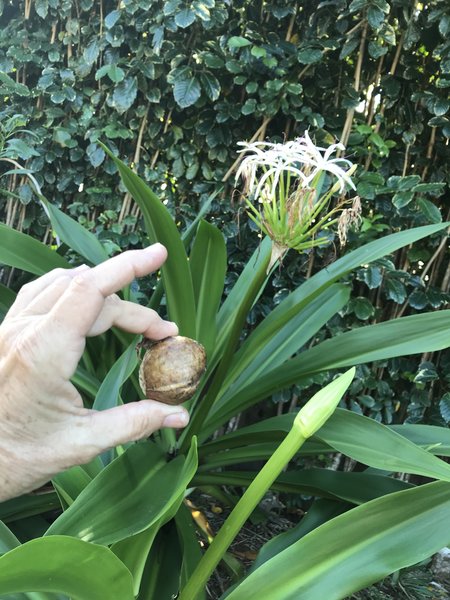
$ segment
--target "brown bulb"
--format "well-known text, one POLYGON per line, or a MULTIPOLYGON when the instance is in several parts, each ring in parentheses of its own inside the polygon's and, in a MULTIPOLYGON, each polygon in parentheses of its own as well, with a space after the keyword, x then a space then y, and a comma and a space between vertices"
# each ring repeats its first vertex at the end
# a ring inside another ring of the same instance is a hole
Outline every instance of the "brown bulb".
POLYGON ((152 343, 145 354, 140 366, 139 375, 140 385, 146 397, 166 404, 177 405, 182 403, 193 396, 198 386, 200 379, 206 368, 206 354, 202 345, 194 340, 181 336, 176 336, 152 343))

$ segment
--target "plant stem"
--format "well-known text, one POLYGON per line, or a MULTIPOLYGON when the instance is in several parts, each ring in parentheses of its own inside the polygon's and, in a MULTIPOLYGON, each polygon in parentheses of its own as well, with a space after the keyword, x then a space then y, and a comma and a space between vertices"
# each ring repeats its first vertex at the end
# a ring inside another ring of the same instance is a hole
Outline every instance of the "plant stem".
POLYGON ((187 429, 180 447, 180 453, 186 453, 190 446, 192 435, 200 435, 202 427, 204 421, 209 414, 211 408, 216 400, 218 395, 221 390, 224 380, 227 375, 244 327, 247 316, 255 301, 258 297, 267 279, 266 271, 270 258, 268 255, 267 258, 261 261, 254 273, 253 279, 250 283, 246 293, 235 315, 233 326, 229 334, 222 357, 209 389, 206 395, 196 407, 190 423, 187 429))
POLYGON ((306 440, 295 423, 293 427, 275 452, 257 475, 239 501, 214 539, 184 588, 180 593, 179 600, 194 600, 204 586, 217 565, 243 525, 287 463, 295 455, 306 440))

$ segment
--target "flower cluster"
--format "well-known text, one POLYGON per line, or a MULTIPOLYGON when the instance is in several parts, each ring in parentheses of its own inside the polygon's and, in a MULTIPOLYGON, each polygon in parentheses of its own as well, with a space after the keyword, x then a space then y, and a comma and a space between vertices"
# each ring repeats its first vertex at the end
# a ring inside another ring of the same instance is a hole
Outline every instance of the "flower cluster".
POLYGON ((356 198, 351 209, 343 209, 348 200, 338 200, 334 207, 330 208, 331 197, 336 193, 343 194, 347 186, 356 189, 350 177, 356 168, 349 160, 342 158, 331 158, 337 150, 344 150, 343 144, 334 144, 326 148, 315 146, 307 131, 303 137, 284 143, 256 142, 252 143, 240 142, 242 149, 238 151, 245 154, 236 175, 236 181, 241 177, 244 182, 244 194, 249 216, 274 242, 274 258, 279 258, 290 248, 301 250, 329 242, 327 238, 317 235, 337 222, 340 241, 345 242, 348 229, 360 220, 360 201, 356 198), (327 174, 337 181, 326 190, 327 174), (342 218, 336 218, 339 212, 342 218))

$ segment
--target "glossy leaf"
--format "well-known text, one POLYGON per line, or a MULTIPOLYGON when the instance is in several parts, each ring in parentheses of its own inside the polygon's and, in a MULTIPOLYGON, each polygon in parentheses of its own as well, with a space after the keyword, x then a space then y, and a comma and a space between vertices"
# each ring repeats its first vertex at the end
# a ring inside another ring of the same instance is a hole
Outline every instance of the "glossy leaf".
POLYGON ((70 268, 71 266, 64 258, 37 240, 21 232, 15 230, 0 223, 0 264, 2 264, 20 269, 36 275, 41 275, 55 268, 70 268))
POLYGON ((335 284, 318 295, 315 299, 305 306, 301 301, 298 306, 298 312, 289 311, 289 318, 288 322, 280 311, 278 330, 269 334, 265 339, 258 337, 257 343, 252 333, 236 354, 224 386, 227 390, 227 396, 233 394, 233 390, 239 389, 244 384, 249 384, 268 370, 272 370, 280 366, 308 342, 348 301, 350 294, 350 289, 345 285, 335 284), (230 386, 230 383, 238 374, 239 376, 230 386))
POLYGON ((5 524, 0 520, 0 554, 3 554, 16 547, 20 546, 20 542, 17 538, 5 524))
POLYGON ((223 291, 227 262, 225 242, 222 233, 215 227, 205 221, 201 221, 193 244, 189 262, 192 276, 196 306, 197 318, 196 339, 204 345, 207 351, 207 356, 211 355, 214 345, 216 333, 216 318, 223 291))
MULTIPOLYGON (((271 489, 288 494, 303 495, 322 497, 330 499, 347 501, 353 504, 361 504, 380 496, 409 488, 411 484, 385 476, 368 473, 346 473, 333 471, 329 469, 309 469, 300 471, 288 471, 279 475, 273 483, 271 489)), ((234 471, 228 470, 223 472, 197 473, 192 483, 198 486, 219 485, 228 485, 248 487, 257 475, 254 471, 234 471)))
MULTIPOLYGON (((261 346, 266 344, 280 330, 281 326, 286 324, 326 288, 347 273, 363 264, 372 262, 404 246, 441 230, 443 225, 420 227, 383 237, 345 255, 314 275, 287 296, 258 326, 245 343, 245 354, 258 352, 261 346)), ((221 310, 220 317, 225 317, 228 299, 221 310)), ((244 349, 240 356, 244 355, 244 349)))
POLYGON ((94 265, 101 263, 109 258, 108 254, 96 236, 75 220, 70 217, 46 200, 43 196, 39 195, 42 202, 44 202, 50 217, 53 228, 62 241, 81 256, 94 265))
POLYGON ((401 425, 390 425, 389 428, 390 429, 406 438, 415 444, 423 447, 433 454, 440 456, 450 456, 450 431, 448 428, 429 425, 415 424, 405 424, 401 425))
POLYGON ((74 600, 106 600, 134 600, 131 575, 127 569, 109 549, 66 536, 51 536, 53 537, 34 539, 14 549, 0 557, 0 595, 18 592, 30 592, 41 591, 67 594, 74 600))
POLYGON ((133 577, 134 595, 138 596, 144 570, 148 557, 150 551, 161 526, 161 520, 156 522, 150 527, 139 533, 127 537, 112 545, 111 549, 129 570, 133 577))
POLYGON ((121 404, 120 394, 120 390, 123 384, 130 376, 136 368, 138 363, 138 358, 136 349, 137 337, 117 360, 111 368, 101 384, 96 396, 93 406, 93 410, 105 410, 121 404))
POLYGON ((229 397, 224 396, 221 400, 221 407, 214 409, 205 424, 205 434, 215 429, 228 418, 277 391, 299 382, 307 375, 323 371, 404 355, 440 350, 449 346, 450 332, 450 311, 439 311, 431 313, 427 313, 405 317, 382 323, 352 330, 325 341, 286 362, 282 367, 268 371, 256 381, 234 392, 233 396, 229 397))
POLYGON ((4 285, 0 284, 0 322, 1 322, 16 298, 16 294, 11 290, 4 285))
POLYGON ((169 317, 178 324, 181 334, 190 337, 195 337, 195 305, 192 281, 186 253, 178 231, 170 214, 160 200, 150 189, 134 172, 102 145, 105 150, 117 166, 124 184, 138 205, 144 217, 147 233, 151 243, 159 242, 166 246, 170 251, 168 258, 161 269, 167 301, 169 317))
POLYGON ((174 521, 170 521, 167 525, 160 530, 148 558, 142 581, 139 600, 172 600, 177 594, 179 587, 179 580, 182 563, 182 556, 180 546, 180 542, 175 525, 174 521))
POLYGON ((6 523, 51 511, 60 510, 61 506, 56 493, 52 491, 44 493, 36 494, 28 494, 2 502, 0 504, 0 519, 6 523))
POLYGON ((265 563, 229 594, 224 596, 229 600, 246 600, 251 597, 266 597, 272 600, 316 600, 321 597, 330 600, 339 600, 383 578, 393 572, 421 561, 448 544, 448 522, 450 518, 450 484, 446 482, 435 482, 420 487, 391 494, 369 502, 331 520, 316 529, 265 563))
POLYGON ((374 420, 346 410, 340 409, 315 435, 337 450, 358 461, 373 467, 387 471, 419 474, 432 478, 450 481, 450 465, 423 449, 417 446, 399 434, 374 420))
POLYGON ((105 468, 79 495, 73 503, 49 528, 46 535, 64 534, 73 536, 87 541, 105 544, 110 544, 145 530, 159 520, 171 517, 181 501, 185 490, 195 472, 197 465, 195 439, 187 457, 180 455, 168 463, 163 452, 152 442, 145 442, 134 444, 105 468))
MULTIPOLYGON (((182 504, 179 509, 175 517, 175 521, 182 549, 182 561, 180 581, 180 586, 183 587, 189 579, 199 562, 202 556, 202 552, 199 544, 194 522, 189 510, 185 504, 182 504)), ((198 596, 197 600, 206 600, 206 592, 202 591, 198 596)))

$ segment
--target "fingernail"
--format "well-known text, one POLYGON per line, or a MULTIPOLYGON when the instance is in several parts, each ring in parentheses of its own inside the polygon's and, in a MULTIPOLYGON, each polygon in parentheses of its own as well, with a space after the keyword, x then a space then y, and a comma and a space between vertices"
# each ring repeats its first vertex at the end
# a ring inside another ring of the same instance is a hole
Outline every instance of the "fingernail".
POLYGON ((177 335, 178 333, 178 327, 176 323, 174 322, 167 321, 167 324, 171 326, 172 326, 173 330, 174 330, 174 334, 172 335, 177 335))
POLYGON ((179 428, 184 427, 188 424, 189 420, 189 415, 185 410, 180 412, 172 413, 166 416, 162 424, 163 427, 172 427, 179 428))

